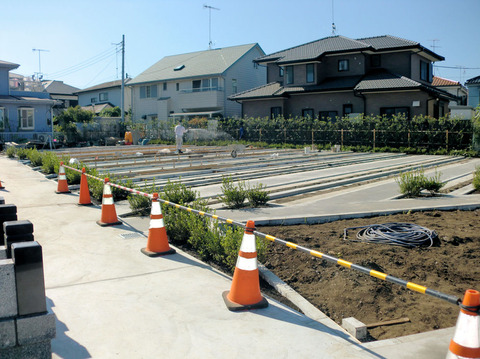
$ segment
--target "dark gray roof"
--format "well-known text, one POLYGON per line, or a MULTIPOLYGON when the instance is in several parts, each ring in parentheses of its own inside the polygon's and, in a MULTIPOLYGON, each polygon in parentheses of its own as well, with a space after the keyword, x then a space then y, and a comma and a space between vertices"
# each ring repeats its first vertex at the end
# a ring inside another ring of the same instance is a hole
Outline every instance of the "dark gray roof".
POLYGON ((478 76, 473 78, 472 78, 468 80, 467 80, 465 84, 467 85, 476 84, 480 84, 480 76, 478 76))
POLYGON ((381 36, 358 39, 352 39, 342 36, 336 36, 328 37, 267 55, 257 59, 256 62, 275 62, 279 64, 283 64, 292 63, 300 61, 312 61, 318 59, 325 54, 366 50, 377 51, 416 47, 441 61, 445 58, 423 47, 417 42, 388 35, 381 36))
POLYGON ((283 88, 279 82, 275 82, 264 85, 245 91, 235 94, 229 97, 230 99, 235 100, 258 98, 269 97, 276 95, 279 90, 283 90, 283 88))
POLYGON ((456 99, 456 96, 452 95, 445 91, 436 88, 432 86, 420 83, 404 76, 394 74, 384 70, 378 70, 363 76, 352 76, 329 78, 324 79, 319 85, 291 86, 283 87, 279 82, 275 82, 236 94, 229 97, 232 100, 242 100, 264 98, 276 98, 297 93, 307 93, 327 91, 334 91, 349 90, 359 92, 383 91, 411 89, 417 89, 431 93, 445 98, 456 99))
POLYGON ((10 69, 15 69, 19 67, 19 65, 14 63, 9 62, 1 60, 0 61, 0 67, 6 67, 10 69))
POLYGON ((396 75, 386 71, 382 71, 367 75, 355 86, 355 90, 360 91, 382 90, 391 89, 395 89, 418 88, 423 84, 408 78, 404 76, 396 75))
MULTIPOLYGON (((107 82, 90 87, 79 91, 74 92, 76 93, 80 93, 84 92, 95 91, 110 88, 120 87, 121 85, 121 80, 117 80, 113 81, 107 82)), ((125 84, 126 84, 132 79, 128 78, 126 79, 125 80, 125 84)))
POLYGON ((48 80, 46 81, 42 81, 42 84, 47 92, 51 94, 72 94, 75 92, 81 90, 77 88, 66 84, 61 81, 52 80, 48 80))

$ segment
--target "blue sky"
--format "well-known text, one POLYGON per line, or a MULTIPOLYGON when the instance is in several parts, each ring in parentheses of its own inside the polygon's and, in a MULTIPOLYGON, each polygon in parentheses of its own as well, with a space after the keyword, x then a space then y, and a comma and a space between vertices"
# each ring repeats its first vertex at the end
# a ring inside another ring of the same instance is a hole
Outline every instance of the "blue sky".
MULTIPOLYGON (((332 35, 332 0, 84 0, 80 1, 62 0, 20 0, 2 3, 2 20, 0 24, 0 59, 22 65, 13 72, 29 75, 39 71, 39 53, 45 79, 61 80, 73 86, 84 88, 108 81, 119 79, 121 75, 121 58, 114 43, 119 43, 124 35, 126 40, 126 72, 133 78, 165 56, 209 49, 209 11, 204 5, 215 7, 221 10, 211 10, 211 38, 215 48, 252 43, 258 43, 267 54, 332 35), (49 50, 39 52, 31 49, 49 50)), ((388 34, 415 41, 445 57, 445 61, 437 62, 436 75, 464 83, 468 79, 480 75, 480 31, 478 25, 480 10, 480 0, 333 0, 333 16, 338 34, 352 38, 370 37, 388 34)))

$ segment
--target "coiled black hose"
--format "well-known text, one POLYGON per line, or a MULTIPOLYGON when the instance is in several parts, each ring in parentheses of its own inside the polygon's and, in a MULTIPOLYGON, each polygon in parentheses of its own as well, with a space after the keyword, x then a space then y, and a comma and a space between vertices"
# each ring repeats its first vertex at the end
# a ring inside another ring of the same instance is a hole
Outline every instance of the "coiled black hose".
POLYGON ((412 248, 422 246, 426 246, 430 247, 434 244, 434 240, 437 236, 436 232, 415 224, 409 223, 387 223, 383 224, 376 224, 365 226, 344 228, 344 240, 347 240, 347 231, 350 230, 360 229, 356 236, 356 241, 372 243, 378 243, 394 245, 412 248))

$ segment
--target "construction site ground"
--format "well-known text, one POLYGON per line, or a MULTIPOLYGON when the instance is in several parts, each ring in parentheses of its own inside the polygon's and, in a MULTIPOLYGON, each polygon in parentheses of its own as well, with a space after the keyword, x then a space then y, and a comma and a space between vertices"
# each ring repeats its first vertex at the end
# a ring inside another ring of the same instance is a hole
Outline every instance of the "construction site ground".
MULTIPOLYGON (((158 265, 167 265, 158 272, 140 257, 129 255, 127 250, 144 246, 144 237, 121 242, 119 248, 113 248, 120 232, 145 233, 149 217, 125 217, 121 229, 110 228, 112 236, 98 226, 86 225, 85 209, 73 208, 76 195, 68 195, 57 204, 49 193, 55 182, 41 179, 40 172, 28 177, 28 186, 40 183, 34 198, 18 193, 20 184, 13 176, 25 172, 4 158, 1 167, 8 163, 7 196, 11 203, 17 202, 23 217, 38 221, 45 252, 47 293, 63 333, 51 344, 60 358, 63 353, 103 353, 116 344, 120 349, 116 351, 123 358, 136 353, 117 340, 107 340, 101 350, 99 339, 85 332, 87 327, 75 310, 79 304, 83 313, 100 300, 102 304, 94 311, 107 310, 92 321, 98 329, 105 330, 112 326, 102 321, 119 313, 109 303, 119 305, 126 312, 142 303, 152 305, 155 295, 165 307, 155 307, 157 322, 164 315, 177 324, 161 324, 162 334, 187 330, 189 338, 165 337, 173 346, 168 350, 171 358, 197 350, 212 357, 224 357, 228 353, 241 357, 316 357, 439 358, 445 355, 457 316, 458 307, 314 258, 276 243, 270 244, 264 266, 295 290, 295 296, 288 296, 294 308, 304 313, 310 324, 282 309, 282 318, 271 311, 259 322, 261 311, 234 317, 235 324, 224 327, 222 323, 226 318, 222 310, 214 309, 211 324, 199 323, 210 316, 193 311, 197 298, 203 311, 212 310, 203 291, 190 294, 190 300, 181 297, 175 282, 187 277, 178 275, 178 269, 189 267, 194 262, 183 252, 172 261, 156 261, 158 265), (369 329, 370 342, 358 345, 342 331, 338 323, 351 315, 367 324, 408 316, 410 322, 388 326, 376 326, 369 329), (227 349, 226 343, 247 343, 250 336, 244 325, 251 320, 258 321, 257 340, 265 341, 251 346, 254 354, 240 353, 236 346, 227 349), (216 341, 221 332, 231 334, 221 340, 218 355, 205 345, 209 338, 216 341), (158 276, 166 287, 153 289, 146 279, 158 276), (277 345, 292 340, 300 344, 301 351, 277 345), (100 261, 100 272, 88 268, 91 256, 100 261), (93 286, 96 298, 88 299, 82 289, 93 286), (305 335, 314 322, 326 329, 305 335), (75 253, 74 260, 61 257, 60 253, 75 253), (166 291, 175 297, 175 304, 167 302, 166 291), (271 335, 276 335, 275 348, 268 345, 271 335), (81 233, 85 226, 94 231, 91 235, 81 233), (51 238, 43 237, 56 229, 60 231, 51 238), (323 348, 322 353, 309 351, 319 345, 323 348), (51 214, 60 220, 59 224, 52 223, 51 214), (117 285, 122 284, 122 292, 115 293, 117 285), (146 288, 152 288, 150 295, 144 297, 146 288), (52 208, 52 213, 35 209, 52 208), (80 268, 88 269, 86 275, 79 272, 80 268), (70 334, 63 328, 65 324, 71 328, 70 334), (292 328, 283 328, 286 323, 294 324, 292 328), (421 332, 425 333, 404 337, 399 336, 421 332), (68 216, 67 209, 79 217, 68 216), (164 277, 171 270, 174 277, 164 277), (61 275, 61 268, 69 268, 61 275)), ((254 220, 261 231, 430 288, 461 297, 467 288, 479 289, 477 264, 480 194, 472 194, 472 171, 480 164, 480 160, 443 156, 407 156, 400 154, 313 153, 309 151, 248 149, 233 159, 226 149, 187 148, 186 155, 172 155, 172 148, 147 147, 80 149, 67 153, 100 171, 126 175, 141 185, 153 181, 161 187, 168 180, 179 179, 199 192, 200 197, 207 199, 217 215, 237 221, 254 220), (440 242, 431 248, 408 249, 386 245, 357 243, 343 241, 343 228, 392 221, 413 222, 437 231, 440 242), (263 183, 271 193, 270 205, 262 208, 227 209, 216 198, 221 192, 221 179, 225 174, 252 184, 263 183), (395 178, 400 172, 423 166, 427 175, 440 171, 446 192, 439 196, 414 199, 400 198, 395 178)), ((194 264, 198 271, 189 271, 188 285, 197 288, 203 282, 192 283, 193 278, 216 275, 201 264, 194 264)), ((150 307, 139 310, 146 327, 135 324, 136 332, 144 333, 155 326, 149 319, 150 307)), ((128 322, 138 323, 134 312, 114 319, 124 325, 128 322)), ((129 213, 128 203, 117 203, 117 213, 129 213)), ((89 218, 100 216, 96 206, 87 212, 89 218)), ((136 346, 137 333, 132 333, 129 346, 136 346)), ((125 334, 121 326, 115 325, 114 332, 125 334)), ((225 287, 223 278, 212 287, 225 287)), ((143 347, 137 353, 152 354, 143 347)), ((148 340, 141 339, 142 344, 148 346, 148 340)))

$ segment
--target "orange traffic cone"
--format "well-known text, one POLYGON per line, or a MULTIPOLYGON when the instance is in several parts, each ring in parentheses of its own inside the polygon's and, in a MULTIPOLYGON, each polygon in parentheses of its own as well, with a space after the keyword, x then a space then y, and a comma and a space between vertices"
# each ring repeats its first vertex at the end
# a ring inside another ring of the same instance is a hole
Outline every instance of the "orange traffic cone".
POLYGON ((6 187, 2 186, 1 180, 0 183, 0 189, 4 189, 6 187))
POLYGON ((58 178, 58 184, 56 192, 57 194, 62 193, 70 193, 70 191, 68 188, 67 177, 66 179, 65 169, 63 165, 65 163, 61 162, 60 163, 58 178))
POLYGON ((146 248, 141 249, 141 252, 148 256, 153 257, 175 253, 176 251, 169 246, 168 239, 165 227, 162 213, 160 204, 158 200, 158 193, 154 193, 153 195, 148 239, 146 248))
POLYGON ((88 182, 87 178, 85 174, 86 170, 83 166, 80 184, 80 188, 79 201, 78 205, 89 206, 87 205, 92 205, 88 186, 88 182))
POLYGON ((447 359, 460 358, 480 358, 480 335, 479 330, 480 292, 475 290, 467 290, 462 303, 460 313, 457 322, 454 336, 450 343, 447 359))
POLYGON ((255 236, 253 233, 255 226, 254 221, 248 221, 245 230, 237 260, 230 292, 227 291, 223 293, 223 298, 228 309, 234 311, 249 309, 263 308, 268 306, 267 300, 263 298, 260 291, 259 274, 257 263, 257 257, 255 236))
POLYGON ((109 178, 105 178, 104 183, 104 187, 102 201, 102 205, 101 220, 97 221, 96 223, 101 226, 106 226, 119 225, 123 223, 118 220, 114 204, 113 197, 109 183, 109 178))

